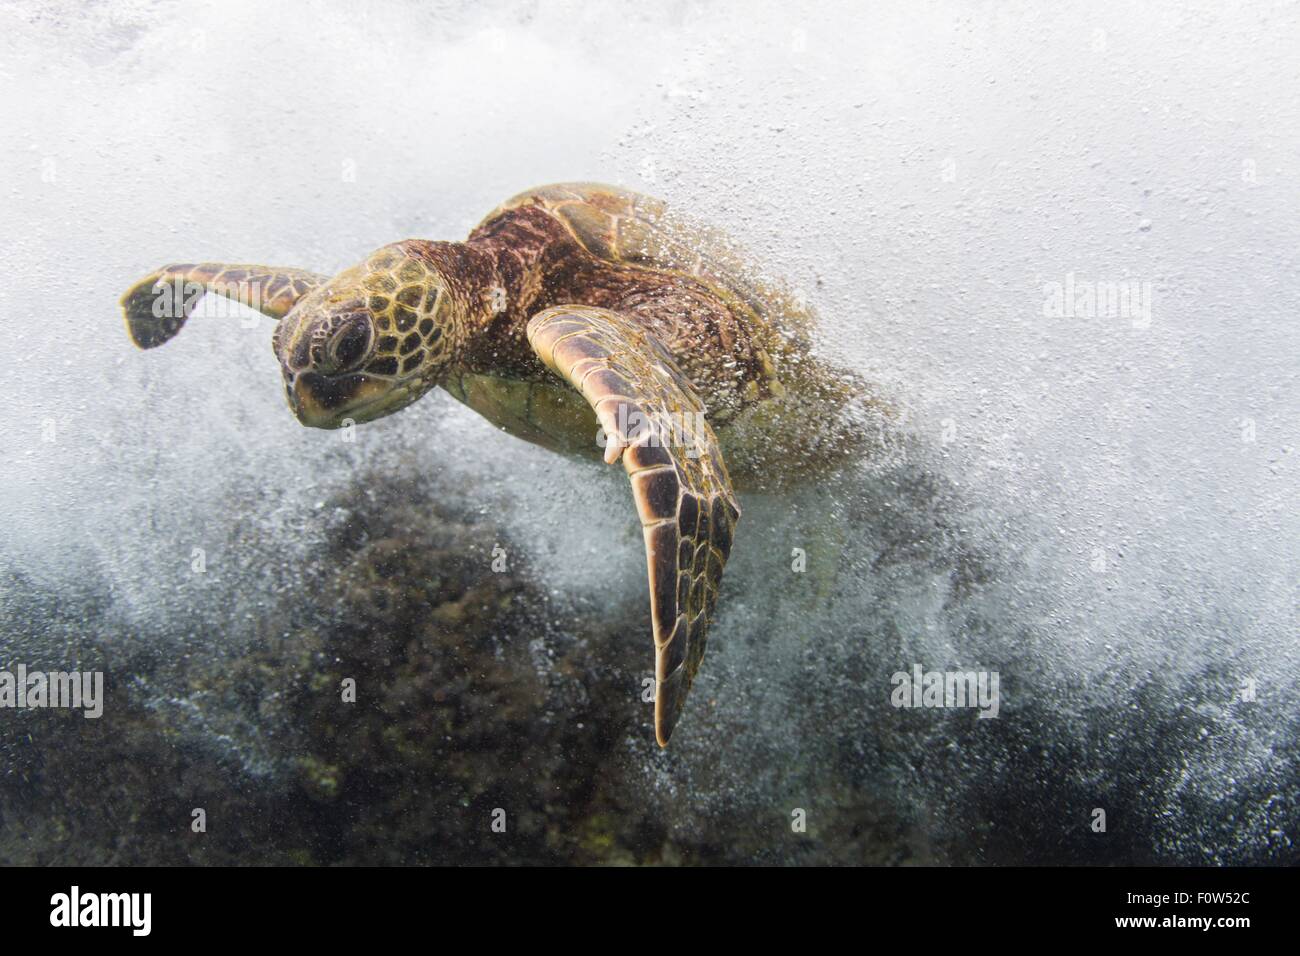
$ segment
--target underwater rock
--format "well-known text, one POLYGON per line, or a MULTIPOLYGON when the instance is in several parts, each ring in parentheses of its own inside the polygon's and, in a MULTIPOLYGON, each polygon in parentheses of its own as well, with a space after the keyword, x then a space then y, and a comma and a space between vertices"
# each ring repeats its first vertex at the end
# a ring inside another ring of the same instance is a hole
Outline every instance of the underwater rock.
MULTIPOLYGON (((244 863, 724 863, 785 857, 780 817, 728 809, 696 812, 688 787, 647 788, 646 771, 672 759, 654 746, 649 714, 637 682, 649 642, 640 600, 599 613, 557 615, 524 556, 490 519, 448 503, 457 497, 436 480, 369 476, 325 506, 325 543, 309 571, 315 587, 286 597, 257 621, 258 636, 245 651, 164 657, 139 650, 108 655, 105 716, 96 722, 65 713, 26 714, 3 727, 5 753, 20 755, 0 785, 0 861, 7 864, 244 863), (204 810, 206 832, 193 832, 194 809, 204 810)), ((861 799, 845 793, 848 839, 803 841, 797 857, 804 862, 894 861, 906 855, 861 799)), ((700 701, 696 720, 707 721, 708 703, 700 701)), ((691 771, 707 780, 709 765, 691 771)))
MULTIPOLYGON (((278 589, 247 569, 240 579, 255 613, 231 618, 228 630, 192 637, 178 608, 156 639, 143 639, 121 623, 107 582, 48 592, 22 574, 5 579, 7 619, 27 633, 0 636, 0 664, 45 647, 28 668, 104 670, 103 717, 87 720, 79 710, 6 710, 0 722, 0 864, 415 864, 1035 863, 1292 861, 1295 720, 1278 719, 1253 774, 1204 794, 1177 791, 1185 759, 1211 761, 1222 746, 1255 747, 1239 723, 1139 684, 1150 734, 1133 727, 1130 712, 1092 709, 1082 724, 1068 715, 1091 707, 1085 692, 1032 667, 1033 634, 987 615, 995 565, 983 543, 953 526, 951 492, 903 468, 859 487, 832 561, 829 573, 777 589, 738 591, 683 724, 667 751, 657 748, 642 684, 650 660, 647 609, 639 589, 596 604, 551 597, 545 565, 510 537, 508 516, 488 512, 448 475, 366 474, 315 510, 314 548, 292 588, 278 589), (910 655, 917 606, 954 618, 972 647, 1005 670, 1007 699, 997 720, 892 708, 887 674, 910 655), (788 633, 776 603, 796 599, 806 589, 808 633, 788 633), (824 608, 861 608, 859 640, 817 638, 844 625, 824 608), (1100 841, 1082 821, 1094 804, 1116 808, 1114 832, 1100 841)), ((790 541, 812 536, 788 502, 753 500, 736 578, 757 578, 790 541)), ((1208 698, 1231 699, 1233 677, 1197 679, 1208 698)), ((243 547, 252 554, 266 544, 250 526, 243 547)))
MULTIPOLYGON (((248 566, 238 572, 246 603, 225 627, 195 633, 170 591, 165 632, 141 636, 116 613, 111 583, 88 574, 76 589, 44 590, 32 576, 7 574, 3 592, 10 634, 0 635, 0 666, 104 671, 103 717, 50 708, 0 711, 0 864, 414 864, 1039 863, 1292 861, 1295 721, 1279 714, 1263 751, 1241 722, 1195 701, 1233 698, 1231 672, 1195 677, 1196 697, 1172 698, 1148 678, 1116 672, 1141 694, 1142 729, 1129 712, 1092 706, 1087 689, 1033 665, 1033 630, 1001 615, 987 593, 1016 570, 955 523, 963 505, 944 484, 901 465, 824 497, 748 501, 746 546, 736 552, 737 580, 772 579, 794 541, 820 544, 809 557, 818 574, 792 575, 784 588, 737 588, 682 727, 667 750, 657 748, 643 684, 650 660, 647 608, 640 589, 596 589, 600 601, 551 596, 547 563, 511 537, 512 521, 447 474, 361 473, 347 489, 310 510, 312 548, 287 589, 248 566), (956 660, 990 660, 1004 672, 1006 697, 998 719, 892 707, 889 673, 915 658, 918 607, 954 623, 943 632, 966 636, 956 660), (1254 755, 1254 772, 1206 792, 1178 790, 1186 760, 1209 764, 1228 746, 1254 755), (1085 822, 1092 805, 1112 807, 1113 832, 1099 840, 1085 822), (803 600, 805 631, 791 633, 782 603, 803 600), (828 501, 850 501, 840 533, 823 517, 828 501)), ((231 553, 261 554, 265 536, 249 521, 231 553)))

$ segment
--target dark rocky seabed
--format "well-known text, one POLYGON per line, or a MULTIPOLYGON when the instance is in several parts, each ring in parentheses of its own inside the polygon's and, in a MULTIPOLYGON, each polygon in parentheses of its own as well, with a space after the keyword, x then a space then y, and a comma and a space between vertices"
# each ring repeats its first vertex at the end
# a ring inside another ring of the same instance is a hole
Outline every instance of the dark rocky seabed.
MULTIPOLYGON (((552 625, 546 601, 514 557, 505 573, 493 573, 489 541, 510 542, 501 532, 484 533, 479 516, 453 512, 419 484, 392 481, 378 495, 364 486, 330 508, 338 520, 315 569, 320 586, 276 609, 260 623, 266 639, 238 658, 172 657, 142 651, 115 657, 103 645, 83 647, 81 666, 106 670, 105 717, 87 721, 79 711, 27 711, 4 723, 0 744, 11 760, 0 783, 0 864, 396 864, 715 863, 795 857, 809 861, 898 862, 910 857, 894 826, 881 823, 864 800, 844 808, 852 836, 833 845, 791 836, 787 818, 774 811, 764 820, 743 812, 718 814, 696 838, 673 837, 662 816, 668 807, 619 768, 631 759, 624 742, 638 734, 653 744, 652 707, 636 695, 626 633, 640 634, 644 621, 590 618, 552 625), (357 681, 358 702, 343 704, 339 687, 346 676, 357 681), (190 832, 191 810, 201 806, 207 813, 207 833, 190 832), (493 833, 489 822, 495 807, 507 810, 506 833, 493 833)), ((62 596, 32 594, 29 621, 68 610, 62 596)))
MULTIPOLYGON (((372 476, 329 504, 328 542, 306 573, 313 586, 281 597, 256 623, 259 638, 240 654, 164 655, 143 641, 85 641, 79 664, 107 671, 105 717, 94 721, 68 711, 21 712, 0 724, 0 864, 703 864, 1156 863, 1207 862, 1205 845, 1233 845, 1243 817, 1257 816, 1254 826, 1289 827, 1294 801, 1269 795, 1295 778, 1293 769, 1275 768, 1232 794, 1226 805, 1189 809, 1198 829, 1183 845, 1158 830, 1170 752, 1198 747, 1200 724, 1153 692, 1140 737, 1103 715, 1083 733, 1035 734, 1041 720, 997 721, 996 761, 983 784, 909 802, 907 790, 883 785, 881 768, 900 761, 939 779, 961 780, 980 753, 970 730, 956 730, 948 747, 925 756, 889 739, 894 722, 882 720, 864 758, 858 722, 837 726, 846 703, 810 682, 790 706, 805 707, 817 742, 740 762, 697 760, 687 773, 681 754, 658 754, 638 682, 648 650, 642 602, 591 613, 558 612, 517 556, 503 574, 491 571, 493 541, 518 554, 492 519, 451 506, 435 480, 372 476), (1097 801, 1098 792, 1113 804, 1138 808, 1103 838, 1060 821, 1097 801), (814 794, 780 775, 765 783, 763 763, 810 760, 814 794), (808 832, 792 833, 789 807, 810 807, 808 832), (346 676, 357 681, 358 702, 343 704, 339 687, 346 676), (206 809, 207 833, 189 831, 193 807, 206 809), (494 834, 489 821, 498 806, 507 811, 507 832, 494 834), (732 780, 738 767, 753 767, 754 780, 732 780), (1092 761, 1101 768, 1082 781, 1077 768, 1092 761)), ((43 594, 18 577, 11 598, 28 608, 16 625, 99 632, 93 621, 104 595, 43 594)), ((899 519, 933 512, 915 501, 883 523, 875 561, 917 561, 907 543, 934 533, 899 519)), ((1297 862, 1284 837, 1230 852, 1215 862, 1297 862)), ((710 715, 716 703, 701 685, 685 717, 718 732, 707 744, 723 755, 734 741, 710 715)), ((957 547, 959 565, 975 560, 957 547)))

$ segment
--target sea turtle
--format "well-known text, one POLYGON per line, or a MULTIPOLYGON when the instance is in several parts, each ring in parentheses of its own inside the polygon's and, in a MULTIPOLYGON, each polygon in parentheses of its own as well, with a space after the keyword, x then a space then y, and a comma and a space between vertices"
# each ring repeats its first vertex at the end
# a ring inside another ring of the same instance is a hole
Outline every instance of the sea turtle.
POLYGON ((618 188, 589 182, 543 186, 514 197, 488 215, 463 242, 408 240, 386 245, 333 277, 288 268, 210 263, 169 265, 140 280, 121 299, 128 329, 137 347, 153 348, 174 337, 205 292, 235 300, 279 320, 272 337, 290 407, 304 425, 327 428, 373 420, 407 406, 437 385, 509 433, 552 450, 624 462, 643 529, 656 660, 655 738, 666 747, 698 669, 740 510, 733 485, 761 489, 809 478, 861 452, 881 407, 854 376, 826 365, 811 354, 812 314, 795 296, 756 276, 726 237, 669 211, 664 202, 618 188))

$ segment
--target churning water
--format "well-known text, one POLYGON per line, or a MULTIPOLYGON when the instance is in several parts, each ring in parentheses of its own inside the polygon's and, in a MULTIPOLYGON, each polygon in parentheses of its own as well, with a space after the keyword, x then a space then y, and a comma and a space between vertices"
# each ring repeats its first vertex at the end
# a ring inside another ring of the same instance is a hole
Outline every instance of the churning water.
MULTIPOLYGON (((194 321, 164 349, 136 352, 123 332, 116 299, 136 278, 169 261, 267 262, 331 273, 399 237, 460 238, 500 200, 540 182, 598 179, 658 195, 727 229, 821 313, 820 351, 875 383, 904 413, 897 453, 814 488, 747 498, 702 674, 671 748, 658 752, 645 707, 625 721, 560 809, 519 805, 504 742, 468 723, 439 737, 446 757, 386 756, 389 778, 435 802, 449 787, 533 818, 561 814, 585 859, 1274 862, 1297 860, 1300 660, 1297 600, 1300 247, 1300 12, 1294 4, 1232 4, 1216 11, 1116 2, 778 5, 758 3, 203 3, 34 3, 0 7, 0 155, 5 173, 0 304, 8 356, 0 430, 0 667, 102 667, 134 719, 126 760, 143 770, 132 800, 186 827, 194 800, 154 768, 154 748, 178 751, 235 795, 251 780, 314 814, 367 763, 364 741, 321 774, 299 707, 270 707, 275 690, 215 689, 209 676, 309 627, 293 615, 311 603, 322 620, 351 613, 326 590, 338 528, 365 501, 374 521, 401 504, 412 525, 449 519, 418 495, 475 519, 464 539, 488 556, 500 539, 517 558, 533 631, 496 635, 523 647, 542 689, 516 705, 549 728, 601 717, 584 658, 634 703, 652 664, 640 539, 622 473, 557 458, 502 434, 441 392, 354 435, 303 430, 285 408, 266 318, 194 321), (914 669, 997 673, 999 713, 894 706, 894 675, 914 669)), ((88 731, 37 712, 0 711, 2 858, 57 859, 55 830, 34 800, 70 799, 91 843, 150 839, 95 805, 97 790, 60 791, 59 749, 88 731)), ((471 697, 521 663, 506 653, 444 696, 471 697)), ((356 822, 351 816, 325 834, 304 832, 310 858, 363 859, 322 845, 356 822)), ((314 658, 268 683, 310 681, 314 658)), ((340 638, 317 621, 327 662, 340 638)))

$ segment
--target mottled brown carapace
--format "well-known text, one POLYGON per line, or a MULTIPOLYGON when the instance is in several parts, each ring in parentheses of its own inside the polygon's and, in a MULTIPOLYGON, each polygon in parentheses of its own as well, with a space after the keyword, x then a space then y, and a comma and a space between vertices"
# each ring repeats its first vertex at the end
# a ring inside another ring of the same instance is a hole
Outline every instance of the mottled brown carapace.
POLYGON ((144 349, 174 337, 206 292, 234 300, 280 320, 272 337, 290 406, 304 425, 333 427, 372 420, 403 407, 438 385, 507 432, 554 450, 623 462, 630 478, 646 545, 657 678, 656 735, 666 745, 698 668, 740 509, 732 486, 773 487, 810 478, 864 453, 888 412, 853 375, 821 363, 811 352, 812 315, 796 298, 758 274, 724 235, 675 214, 658 200, 609 186, 578 182, 543 187, 518 195, 491 213, 463 242, 407 240, 387 245, 334 277, 254 265, 187 264, 164 267, 133 286, 122 299, 130 335, 144 349))

